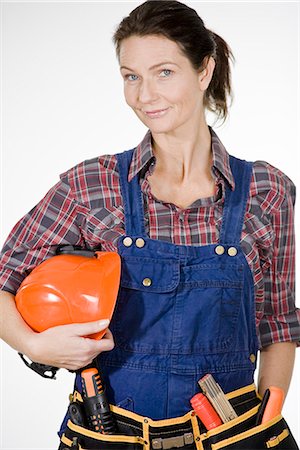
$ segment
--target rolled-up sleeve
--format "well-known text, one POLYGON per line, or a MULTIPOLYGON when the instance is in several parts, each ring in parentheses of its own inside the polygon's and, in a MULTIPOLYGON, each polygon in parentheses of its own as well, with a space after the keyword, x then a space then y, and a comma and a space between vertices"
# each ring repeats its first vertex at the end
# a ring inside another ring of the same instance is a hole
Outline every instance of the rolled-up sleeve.
POLYGON ((300 345, 300 312, 295 303, 295 248, 294 225, 295 186, 288 178, 284 176, 284 188, 285 194, 284 199, 279 208, 272 212, 272 227, 274 231, 274 246, 272 250, 272 258, 263 273, 264 279, 264 311, 259 326, 259 331, 261 343, 261 347, 265 347, 273 343, 292 341, 300 345))
POLYGON ((62 175, 60 181, 50 189, 43 199, 15 225, 5 242, 0 255, 0 289, 10 292, 15 294, 20 284, 30 271, 44 260, 54 255, 58 246, 66 244, 79 245, 83 246, 83 240, 80 229, 80 224, 78 220, 78 205, 69 186, 67 176, 62 175))

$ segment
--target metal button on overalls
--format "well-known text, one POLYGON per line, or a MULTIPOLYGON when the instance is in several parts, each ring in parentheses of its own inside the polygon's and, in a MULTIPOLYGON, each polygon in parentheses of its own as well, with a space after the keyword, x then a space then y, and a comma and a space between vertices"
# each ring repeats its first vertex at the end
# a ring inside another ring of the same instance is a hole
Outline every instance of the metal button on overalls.
POLYGON ((232 257, 237 255, 237 251, 238 252, 236 248, 234 247, 229 247, 227 253, 228 251, 228 255, 232 257))
POLYGON ((147 287, 150 286, 151 286, 152 282, 153 281, 149 278, 144 278, 142 282, 143 285, 147 287))
POLYGON ((135 245, 139 248, 143 248, 145 244, 145 240, 141 238, 137 238, 135 242, 135 245))
POLYGON ((127 236, 128 237, 123 238, 123 243, 126 247, 130 247, 132 245, 133 241, 131 237, 127 236))
POLYGON ((218 245, 217 247, 216 245, 215 252, 217 255, 220 255, 224 254, 225 250, 225 249, 222 245, 218 245))
MULTIPOLYGON (((252 383, 255 366, 252 355, 256 355, 258 346, 256 334, 254 311, 253 278, 240 244, 244 212, 248 196, 252 169, 252 164, 230 157, 230 162, 235 182, 235 190, 226 185, 222 225, 218 244, 201 246, 176 245, 169 242, 148 238, 144 227, 143 198, 137 174, 129 183, 127 177, 133 150, 117 155, 122 195, 126 197, 125 208, 125 232, 136 244, 140 238, 146 243, 142 249, 135 245, 126 245, 122 237, 118 243, 118 251, 122 260, 121 284, 116 307, 110 326, 115 342, 115 348, 109 352, 103 352, 98 356, 110 403, 125 405, 136 413, 155 419, 161 419, 180 416, 191 410, 190 399, 198 390, 197 379, 211 372, 224 391, 228 392, 252 383)), ((79 379, 76 388, 81 389, 79 379)))

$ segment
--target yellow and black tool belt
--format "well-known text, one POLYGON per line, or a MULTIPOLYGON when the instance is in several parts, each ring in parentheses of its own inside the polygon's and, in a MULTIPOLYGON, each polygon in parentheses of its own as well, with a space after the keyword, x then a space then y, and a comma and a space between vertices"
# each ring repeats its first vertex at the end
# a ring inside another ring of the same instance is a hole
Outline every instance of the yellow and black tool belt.
MULTIPOLYGON (((237 413, 238 417, 209 431, 205 429, 193 410, 181 417, 163 420, 154 420, 139 415, 113 405, 111 407, 118 429, 118 435, 107 435, 92 431, 82 426, 76 425, 69 419, 67 428, 61 439, 59 450, 67 450, 71 448, 75 450, 162 450, 166 449, 193 450, 261 450, 265 449, 284 450, 299 450, 297 445, 283 417, 279 415, 270 421, 255 427, 256 418, 260 402, 253 384, 227 394, 225 394, 237 413)), ((82 399, 80 393, 74 392, 72 401, 81 403, 82 399)))

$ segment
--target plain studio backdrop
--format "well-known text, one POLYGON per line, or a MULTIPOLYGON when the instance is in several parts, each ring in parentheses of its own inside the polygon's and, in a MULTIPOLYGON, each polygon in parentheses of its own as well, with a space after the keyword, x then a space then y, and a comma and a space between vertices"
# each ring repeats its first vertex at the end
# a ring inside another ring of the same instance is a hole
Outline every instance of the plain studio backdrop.
MULTIPOLYGON (((41 199, 52 185, 58 181, 58 175, 80 161, 105 153, 116 153, 136 146, 147 131, 124 101, 122 82, 111 38, 117 25, 140 2, 21 2, 5 1, 1 3, 2 97, 1 144, 2 166, 2 206, 1 245, 15 223, 41 199)), ((229 119, 222 127, 213 127, 229 152, 238 157, 250 160, 266 160, 286 173, 299 186, 299 39, 299 2, 211 2, 187 1, 188 5, 196 9, 208 28, 221 35, 231 47, 236 59, 232 72, 234 99, 229 119)), ((74 376, 63 369, 58 372, 56 381, 43 379, 25 367, 14 350, 3 343, 1 356, 1 449, 55 449, 59 446, 56 433, 68 405, 68 395, 72 390, 74 376)), ((298 356, 290 390, 283 413, 299 443, 300 364, 298 356)), ((299 209, 297 204, 295 228, 299 230, 299 209)), ((212 125, 215 116, 208 116, 208 123, 212 125)))

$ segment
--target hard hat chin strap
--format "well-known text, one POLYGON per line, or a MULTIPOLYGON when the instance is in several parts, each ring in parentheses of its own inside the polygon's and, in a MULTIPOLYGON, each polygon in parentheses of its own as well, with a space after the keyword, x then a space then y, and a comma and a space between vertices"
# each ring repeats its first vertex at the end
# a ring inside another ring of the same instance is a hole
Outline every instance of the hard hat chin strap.
POLYGON ((39 363, 31 361, 27 356, 25 357, 22 353, 18 353, 21 358, 27 367, 31 369, 37 373, 44 378, 51 379, 56 379, 56 374, 59 369, 59 368, 52 366, 39 363))

